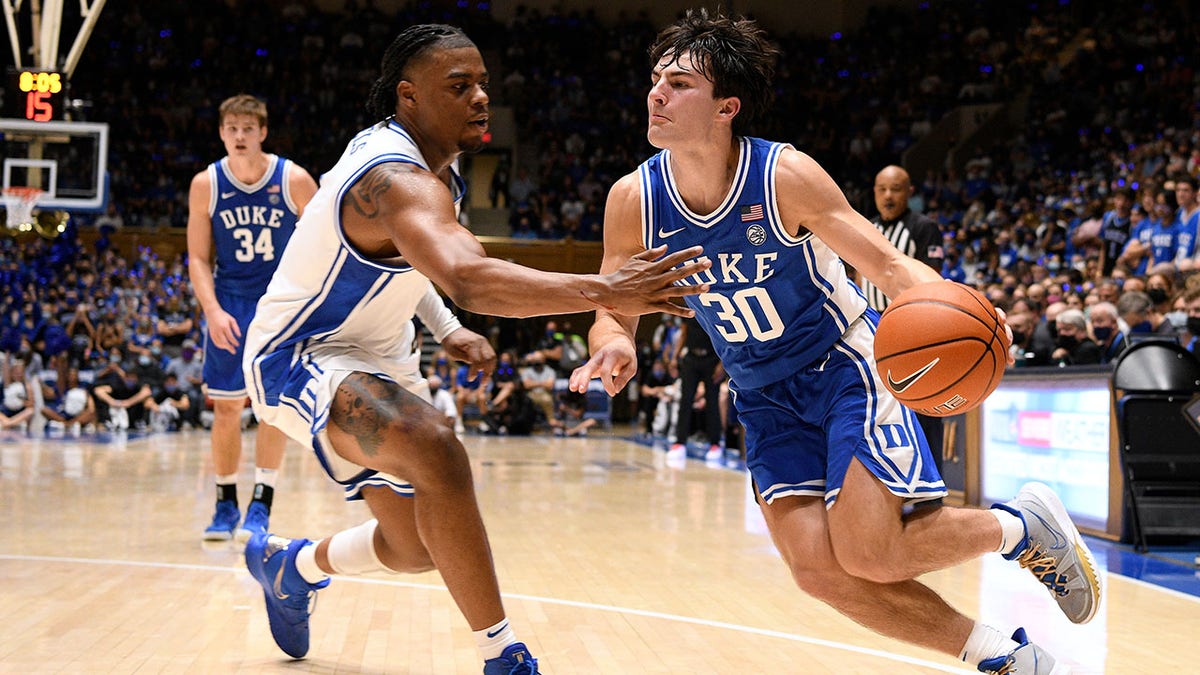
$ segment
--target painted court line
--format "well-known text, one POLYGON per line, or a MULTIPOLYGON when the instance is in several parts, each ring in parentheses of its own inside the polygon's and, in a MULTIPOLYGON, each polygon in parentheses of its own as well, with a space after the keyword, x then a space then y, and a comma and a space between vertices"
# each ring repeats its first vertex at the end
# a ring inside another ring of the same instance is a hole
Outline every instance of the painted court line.
MULTIPOLYGON (((947 673, 968 674, 977 671, 947 666, 944 664, 868 648, 800 635, 710 620, 651 611, 514 593, 501 593, 504 598, 520 600, 678 622, 785 640, 870 656, 947 673)), ((47 563, 123 566, 243 574, 249 575, 244 568, 224 566, 65 557, 0 554, 0 560, 6 560, 47 563)), ((401 587, 447 593, 445 586, 400 581, 337 576, 337 583, 353 583, 401 587)))

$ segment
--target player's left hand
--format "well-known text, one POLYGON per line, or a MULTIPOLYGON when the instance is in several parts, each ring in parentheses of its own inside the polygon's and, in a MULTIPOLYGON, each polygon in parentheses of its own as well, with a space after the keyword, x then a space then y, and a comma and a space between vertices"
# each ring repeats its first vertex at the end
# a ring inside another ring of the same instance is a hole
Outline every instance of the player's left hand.
POLYGON ((570 390, 581 393, 586 393, 591 379, 599 378, 609 396, 615 396, 633 377, 637 371, 637 356, 633 346, 624 341, 616 340, 605 345, 594 352, 587 362, 575 369, 570 376, 568 385, 570 390))
POLYGON ((489 375, 494 371, 497 360, 497 355, 488 340, 482 336, 466 328, 460 327, 448 335, 442 340, 441 345, 449 357, 468 364, 468 380, 474 380, 477 374, 482 373, 489 375))
MULTIPOLYGON (((1007 316, 1004 310, 996 306, 995 309, 1001 324, 1004 328, 1009 346, 1011 347, 1014 339, 1011 327, 1007 323, 1007 316)), ((1007 361, 1007 365, 1010 366, 1014 365, 1015 361, 1015 357, 1012 353, 1012 349, 1007 349, 1006 352, 1008 354, 1007 361)))

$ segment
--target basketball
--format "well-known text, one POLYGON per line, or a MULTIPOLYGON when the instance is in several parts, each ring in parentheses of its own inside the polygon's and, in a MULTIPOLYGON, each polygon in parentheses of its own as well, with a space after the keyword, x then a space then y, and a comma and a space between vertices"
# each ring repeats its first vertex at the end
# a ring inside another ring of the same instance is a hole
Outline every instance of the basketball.
POLYGON ((898 400, 918 413, 936 417, 955 415, 976 407, 997 387, 1006 369, 1009 340, 992 303, 975 289, 949 280, 919 284, 903 292, 883 312, 876 332, 874 350, 877 371, 885 385, 898 400))

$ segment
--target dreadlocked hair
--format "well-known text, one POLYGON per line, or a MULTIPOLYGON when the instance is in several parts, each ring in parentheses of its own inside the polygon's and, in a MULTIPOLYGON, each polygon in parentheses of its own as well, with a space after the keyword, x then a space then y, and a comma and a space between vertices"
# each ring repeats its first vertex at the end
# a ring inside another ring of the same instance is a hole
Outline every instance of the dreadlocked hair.
POLYGON ((743 18, 732 19, 720 14, 710 17, 706 9, 688 9, 684 17, 662 31, 649 49, 652 69, 666 57, 676 61, 687 52, 699 74, 713 83, 715 98, 738 97, 742 108, 731 124, 734 135, 742 135, 754 119, 771 105, 773 98, 772 81, 780 52, 767 38, 766 33, 755 21, 743 18))
POLYGON ((385 52, 381 64, 381 76, 372 84, 367 104, 367 111, 378 121, 394 115, 397 107, 396 87, 404 77, 405 71, 411 63, 435 47, 450 48, 473 47, 474 43, 458 28, 443 24, 421 24, 408 27, 397 36, 385 52))

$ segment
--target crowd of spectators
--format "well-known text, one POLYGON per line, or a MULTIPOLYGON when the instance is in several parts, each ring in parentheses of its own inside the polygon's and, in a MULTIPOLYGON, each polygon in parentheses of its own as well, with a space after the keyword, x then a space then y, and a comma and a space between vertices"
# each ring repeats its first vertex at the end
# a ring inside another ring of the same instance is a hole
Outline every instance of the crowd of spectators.
MULTIPOLYGON (((945 277, 977 286, 1010 315, 1018 367, 1111 362, 1136 333, 1173 334, 1194 348, 1200 316, 1196 293, 1195 179, 1200 173, 1200 98, 1197 25, 1173 3, 947 3, 871 8, 860 29, 821 37, 781 34, 775 110, 753 132, 795 144, 824 165, 868 216, 871 176, 929 133, 946 112, 967 103, 1024 101, 1025 119, 1015 137, 1000 136, 960 166, 946 166, 918 178, 910 207, 937 220, 945 241, 945 277)), ((176 3, 141 3, 104 16, 73 82, 72 96, 92 101, 84 116, 111 124, 109 211, 74 221, 85 226, 184 226, 188 179, 222 152, 213 135, 215 103, 236 90, 260 95, 272 111, 268 147, 318 174, 333 164, 350 135, 369 122, 363 104, 380 51, 401 24, 437 20, 461 26, 481 45, 493 71, 492 102, 513 107, 523 151, 501 161, 489 188, 490 206, 508 208, 513 237, 599 239, 607 186, 653 152, 644 137, 645 50, 657 29, 643 13, 605 22, 589 11, 517 9, 507 26, 494 21, 483 2, 442 9, 421 2, 389 15, 362 1, 333 14, 307 0, 213 5, 201 17, 176 3)), ((71 230, 55 241, 5 239, 0 244, 0 349, 5 353, 2 427, 28 424, 23 412, 37 401, 50 401, 62 424, 198 425, 203 407, 197 347, 202 329, 181 260, 160 260, 148 248, 127 260, 101 240, 86 248, 71 230)), ((475 410, 488 429, 510 429, 512 411, 568 433, 557 393, 522 376, 528 369, 554 369, 559 377, 579 357, 575 331, 535 322, 472 316, 467 323, 492 337, 513 373, 475 384, 447 368, 437 373, 461 423, 464 410, 475 410)), ((678 417, 712 405, 670 398, 680 365, 659 345, 646 342, 636 405, 646 430, 670 437, 678 417)))

